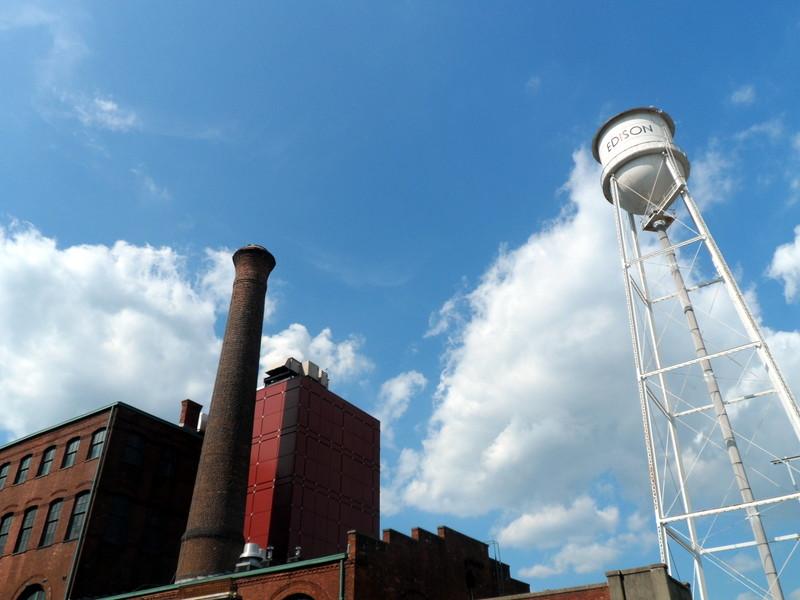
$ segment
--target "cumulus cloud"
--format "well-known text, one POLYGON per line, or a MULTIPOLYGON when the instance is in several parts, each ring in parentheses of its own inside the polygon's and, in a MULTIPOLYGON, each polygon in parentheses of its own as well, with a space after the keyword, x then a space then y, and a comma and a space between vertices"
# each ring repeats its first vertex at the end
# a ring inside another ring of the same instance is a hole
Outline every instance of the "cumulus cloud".
MULTIPOLYGON (((602 530, 612 530, 617 523, 616 514, 607 512, 601 519, 605 525, 600 527, 595 526, 592 533, 569 535, 561 544, 553 544, 559 548, 544 561, 519 570, 523 577, 544 578, 567 573, 583 574, 603 570, 616 563, 623 554, 634 551, 640 554, 651 550, 656 542, 656 537, 649 524, 639 513, 635 513, 624 522, 625 527, 622 532, 610 535, 602 530)), ((572 509, 577 513, 587 514, 591 510, 596 508, 593 504, 584 502, 585 508, 572 509)))
POLYGON ((411 399, 425 388, 427 380, 421 372, 411 370, 400 374, 384 382, 380 388, 375 415, 381 422, 381 431, 386 442, 392 446, 394 440, 393 423, 403 416, 407 410, 411 399))
MULTIPOLYGON (((0 412, 0 439, 20 436, 107 404, 123 401, 170 420, 177 415, 179 400, 189 397, 208 406, 221 345, 215 326, 228 308, 233 274, 230 250, 208 249, 206 263, 195 278, 187 272, 185 257, 168 247, 137 246, 120 240, 113 245, 77 245, 63 248, 30 225, 13 224, 0 230, 0 383, 4 411, 0 412)), ((372 363, 358 351, 362 342, 354 336, 337 343, 327 328, 312 338, 304 326, 296 323, 284 331, 262 339, 262 364, 282 353, 315 360, 343 379, 366 371, 372 363)), ((274 310, 268 301, 267 313, 274 310)))
POLYGON ((774 253, 768 271, 769 277, 782 281, 784 288, 784 296, 787 302, 794 302, 797 298, 798 291, 800 283, 800 226, 796 226, 794 230, 795 237, 793 241, 779 246, 774 253))
MULTIPOLYGON (((612 211, 600 193, 599 170, 584 149, 574 155, 575 164, 565 189, 567 198, 562 214, 516 249, 503 250, 475 287, 442 308, 447 327, 432 319, 431 328, 450 331, 451 336, 435 395, 434 409, 422 444, 403 469, 403 485, 386 485, 408 506, 463 516, 502 513, 498 536, 504 544, 539 549, 553 543, 552 553, 520 573, 525 577, 594 570, 627 552, 654 547, 652 520, 624 518, 623 506, 650 511, 646 461, 624 295, 612 211), (600 500, 599 483, 613 480, 614 498, 600 500), (589 529, 583 538, 578 523, 589 529)), ((698 497, 697 506, 719 505, 726 492, 730 470, 713 415, 700 414, 683 433, 685 462, 698 497)), ((711 286, 693 293, 698 318, 707 331, 709 349, 740 344, 741 331, 722 323, 733 322, 734 313, 719 287, 711 286)), ((788 429, 773 437, 771 425, 754 435, 761 423, 772 423, 782 409, 774 398, 770 405, 744 402, 731 409, 734 426, 763 446, 793 439, 788 429)), ((687 342, 679 304, 674 301, 660 304, 675 333, 658 332, 670 365, 675 355, 693 359, 693 346, 687 342)), ((748 370, 740 380, 729 375, 749 362, 747 356, 717 365, 727 398, 761 383, 770 388, 763 371, 748 370)), ((796 333, 763 330, 786 373, 800 372, 800 335, 796 333)), ((704 404, 708 401, 702 378, 680 374, 668 378, 679 392, 704 404)), ((688 286, 708 279, 708 256, 695 261, 690 251, 679 252, 688 286)), ((651 272, 652 282, 671 290, 671 277, 662 265, 651 272)), ((680 511, 674 490, 666 489, 667 507, 680 511)), ((748 443, 751 459, 760 450, 748 443)))
POLYGON ((619 509, 614 506, 598 508, 594 500, 587 496, 581 496, 568 506, 558 504, 546 505, 535 511, 527 512, 515 519, 498 532, 498 541, 505 546, 526 548, 537 547, 551 547, 561 545, 564 539, 590 538, 599 532, 615 531, 619 522, 619 509))
POLYGON ((756 98, 756 92, 755 87, 751 84, 747 84, 736 89, 730 96, 730 102, 739 105, 750 105, 754 103, 756 98))
POLYGON ((207 404, 214 374, 219 342, 213 330, 216 317, 213 302, 193 288, 186 276, 183 258, 168 247, 137 246, 119 241, 112 246, 82 245, 60 249, 55 241, 29 226, 16 225, 0 229, 0 326, 4 333, 0 342, 0 391, 4 408, 0 417, 0 428, 17 436, 115 401, 125 401, 170 419, 179 400, 187 396, 207 404))
POLYGON ((372 363, 360 350, 364 340, 357 336, 350 336, 342 341, 334 341, 331 328, 325 328, 313 337, 304 324, 294 323, 285 329, 273 335, 262 337, 262 354, 261 365, 265 370, 283 364, 288 357, 293 357, 301 361, 311 360, 328 372, 332 380, 338 379, 344 381, 353 379, 373 369, 372 363))
POLYGON ((459 515, 476 515, 498 508, 559 503, 610 467, 622 476, 645 468, 640 450, 640 432, 624 304, 611 209, 599 192, 599 171, 586 151, 575 153, 575 168, 567 186, 570 200, 566 211, 549 228, 533 235, 521 248, 504 252, 467 297, 466 323, 446 357, 446 367, 437 386, 435 408, 424 443, 419 470, 406 488, 405 501, 421 508, 432 506, 459 515), (624 402, 624 398, 632 399, 628 409, 616 409, 614 419, 609 418, 611 403, 624 402), (613 445, 601 441, 615 438, 613 445))
POLYGON ((419 453, 409 448, 403 448, 394 466, 385 463, 381 464, 381 473, 382 481, 380 493, 380 511, 382 516, 390 516, 398 513, 406 506, 403 497, 404 489, 408 482, 415 474, 419 465, 419 453))

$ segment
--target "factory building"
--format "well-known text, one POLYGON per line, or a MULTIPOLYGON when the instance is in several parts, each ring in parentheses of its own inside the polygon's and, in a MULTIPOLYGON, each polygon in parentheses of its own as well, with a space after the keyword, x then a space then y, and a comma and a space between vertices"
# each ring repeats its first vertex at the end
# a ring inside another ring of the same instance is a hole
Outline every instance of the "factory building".
MULTIPOLYGON (((41 599, 84 598, 168 582, 172 577, 191 496, 201 441, 195 427, 172 424, 123 403, 116 403, 0 447, 0 598, 16 599, 42 591, 41 599)), ((200 408, 190 401, 183 401, 184 414, 200 408)))
POLYGON ((50 600, 96 598, 159 600, 343 600, 347 599, 452 600, 487 598, 603 600, 687 599, 686 588, 668 577, 662 566, 610 576, 606 585, 530 594, 529 585, 511 578, 508 565, 490 557, 487 544, 443 526, 434 534, 417 528, 410 537, 390 529, 378 540, 380 435, 378 421, 328 390, 327 375, 315 365, 291 360, 267 373, 264 389, 256 390, 265 292, 275 258, 262 246, 248 245, 233 254, 236 275, 207 426, 198 404, 185 399, 177 426, 120 402, 0 447, 0 597, 15 600, 50 600))
POLYGON ((245 513, 244 540, 270 550, 273 560, 282 562, 290 558, 317 557, 346 551, 347 531, 354 530, 376 537, 379 529, 380 425, 378 420, 329 390, 327 374, 312 362, 301 363, 291 358, 286 363, 267 372, 263 387, 256 392, 253 434, 245 513))

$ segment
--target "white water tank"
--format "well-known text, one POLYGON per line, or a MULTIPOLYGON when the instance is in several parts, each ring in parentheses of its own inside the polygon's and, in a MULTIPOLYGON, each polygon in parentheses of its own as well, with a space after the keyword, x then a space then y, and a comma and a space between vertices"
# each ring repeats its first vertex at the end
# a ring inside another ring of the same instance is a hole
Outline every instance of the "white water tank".
POLYGON ((603 167, 601 179, 604 196, 609 202, 613 202, 611 191, 611 177, 615 176, 619 184, 620 206, 630 213, 642 215, 651 213, 655 207, 660 206, 665 198, 673 193, 677 184, 666 165, 665 152, 671 153, 683 178, 688 178, 690 167, 686 155, 672 141, 675 130, 674 120, 665 112, 655 107, 642 107, 625 111, 609 119, 597 132, 593 141, 593 156, 603 167))

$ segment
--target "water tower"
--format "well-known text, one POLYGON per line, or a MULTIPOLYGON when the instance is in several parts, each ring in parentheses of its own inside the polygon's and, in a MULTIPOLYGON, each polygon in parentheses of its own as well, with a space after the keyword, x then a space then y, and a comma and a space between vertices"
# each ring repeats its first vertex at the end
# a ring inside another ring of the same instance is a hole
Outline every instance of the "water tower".
POLYGON ((687 186, 690 167, 686 154, 672 142, 676 127, 670 115, 655 107, 630 109, 611 118, 598 131, 593 142, 593 155, 602 164, 602 192, 613 207, 625 289, 660 553, 674 577, 692 580, 695 597, 704 600, 733 597, 747 590, 758 598, 779 599, 800 586, 800 494, 798 490, 800 455, 800 411, 767 345, 765 337, 705 223, 687 186))

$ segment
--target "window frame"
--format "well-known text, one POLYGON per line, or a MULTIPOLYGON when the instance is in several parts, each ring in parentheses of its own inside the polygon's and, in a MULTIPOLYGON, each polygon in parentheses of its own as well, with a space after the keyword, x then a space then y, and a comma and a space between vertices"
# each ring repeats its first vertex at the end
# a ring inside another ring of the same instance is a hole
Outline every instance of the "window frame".
POLYGON ((90 439, 90 445, 87 454, 86 460, 92 460, 101 456, 106 439, 106 435, 107 429, 104 427, 94 431, 90 439), (98 440, 98 439, 102 434, 102 438, 98 440))
POLYGON ((55 461, 55 456, 57 448, 55 444, 46 448, 43 453, 37 472, 37 477, 47 476, 52 470, 52 466, 55 461))
POLYGON ((23 456, 21 460, 12 485, 16 485, 26 482, 28 474, 30 470, 30 465, 32 461, 32 454, 28 454, 23 456))
POLYGON ((64 503, 62 497, 51 502, 49 506, 39 543, 39 547, 44 547, 49 546, 55 543, 58 526, 64 503))
POLYGON ((5 547, 7 543, 13 523, 14 514, 13 512, 9 512, 0 517, 0 556, 5 555, 5 547))
POLYGON ((81 535, 88 511, 89 506, 90 492, 87 490, 76 495, 73 504, 64 541, 71 541, 78 540, 81 535), (79 511, 79 506, 81 510, 79 511))
POLYGON ((28 550, 28 548, 32 532, 35 524, 38 506, 31 506, 24 510, 22 522, 13 551, 14 554, 22 553, 28 550))
POLYGON ((20 595, 17 600, 47 600, 46 592, 43 587, 39 584, 35 584, 27 586, 20 595))
POLYGON ((10 467, 11 463, 9 462, 0 465, 0 489, 3 489, 7 480, 9 471, 10 471, 10 467))
POLYGON ((75 437, 70 439, 67 443, 64 456, 62 460, 61 467, 62 469, 72 467, 76 462, 78 451, 79 451, 81 438, 79 437, 75 437), (70 448, 74 445, 74 449, 70 448))

